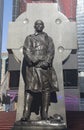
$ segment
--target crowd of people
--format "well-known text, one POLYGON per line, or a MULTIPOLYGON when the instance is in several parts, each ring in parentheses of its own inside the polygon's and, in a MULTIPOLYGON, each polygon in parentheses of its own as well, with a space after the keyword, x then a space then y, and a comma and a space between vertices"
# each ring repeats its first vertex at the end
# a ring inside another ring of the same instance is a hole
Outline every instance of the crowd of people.
POLYGON ((17 104, 16 106, 17 102, 17 96, 13 97, 15 98, 13 100, 9 93, 5 94, 7 95, 3 94, 2 93, 2 98, 0 98, 0 110, 3 111, 10 112, 8 111, 13 111, 17 109, 17 104))

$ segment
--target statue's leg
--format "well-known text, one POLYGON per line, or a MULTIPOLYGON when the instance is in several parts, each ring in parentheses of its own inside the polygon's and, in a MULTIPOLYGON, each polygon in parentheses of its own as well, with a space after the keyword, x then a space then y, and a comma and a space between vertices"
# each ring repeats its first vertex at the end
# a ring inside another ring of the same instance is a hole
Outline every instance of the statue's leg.
POLYGON ((43 120, 47 120, 48 118, 48 111, 50 100, 50 92, 43 92, 42 95, 42 101, 41 114, 41 119, 43 120))
POLYGON ((26 92, 25 91, 25 95, 24 108, 23 116, 22 120, 24 121, 28 121, 30 119, 31 111, 31 106, 33 98, 33 97, 30 93, 26 92))

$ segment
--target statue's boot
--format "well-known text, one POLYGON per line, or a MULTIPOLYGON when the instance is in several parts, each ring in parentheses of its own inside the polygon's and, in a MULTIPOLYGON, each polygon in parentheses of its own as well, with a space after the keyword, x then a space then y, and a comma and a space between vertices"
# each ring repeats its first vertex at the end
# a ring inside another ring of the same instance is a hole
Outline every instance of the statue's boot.
POLYGON ((47 120, 48 118, 48 110, 50 102, 50 92, 43 92, 42 95, 42 101, 41 114, 41 119, 43 120, 47 120))
POLYGON ((31 94, 26 92, 25 95, 25 99, 24 108, 23 117, 20 119, 23 121, 28 121, 30 119, 31 111, 31 105, 33 98, 31 94))

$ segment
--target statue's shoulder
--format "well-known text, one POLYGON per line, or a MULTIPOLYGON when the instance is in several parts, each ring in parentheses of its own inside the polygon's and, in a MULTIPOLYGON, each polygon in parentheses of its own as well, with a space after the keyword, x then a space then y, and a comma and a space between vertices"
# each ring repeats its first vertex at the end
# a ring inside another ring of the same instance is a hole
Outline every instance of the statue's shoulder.
POLYGON ((29 38, 33 37, 34 34, 31 34, 26 37, 29 38))
POLYGON ((49 35, 48 38, 50 41, 54 41, 53 40, 49 35))
POLYGON ((27 41, 28 40, 32 38, 33 36, 33 34, 29 34, 31 35, 26 36, 27 41))
POLYGON ((52 40, 52 38, 45 32, 43 32, 46 38, 49 38, 47 39, 52 40))
POLYGON ((48 34, 45 32, 43 32, 43 35, 47 37, 48 37, 48 34))

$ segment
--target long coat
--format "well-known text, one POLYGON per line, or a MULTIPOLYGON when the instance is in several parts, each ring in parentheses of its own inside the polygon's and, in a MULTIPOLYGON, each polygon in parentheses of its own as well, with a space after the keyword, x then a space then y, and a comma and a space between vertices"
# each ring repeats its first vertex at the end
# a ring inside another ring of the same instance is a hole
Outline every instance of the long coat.
POLYGON ((31 35, 27 36, 24 43, 23 50, 24 57, 22 71, 23 77, 25 84, 25 90, 28 90, 34 92, 51 91, 49 92, 56 91, 58 88, 58 84, 56 73, 53 67, 53 61, 55 50, 52 38, 48 36, 45 32, 43 32, 39 34, 38 33, 31 35))

